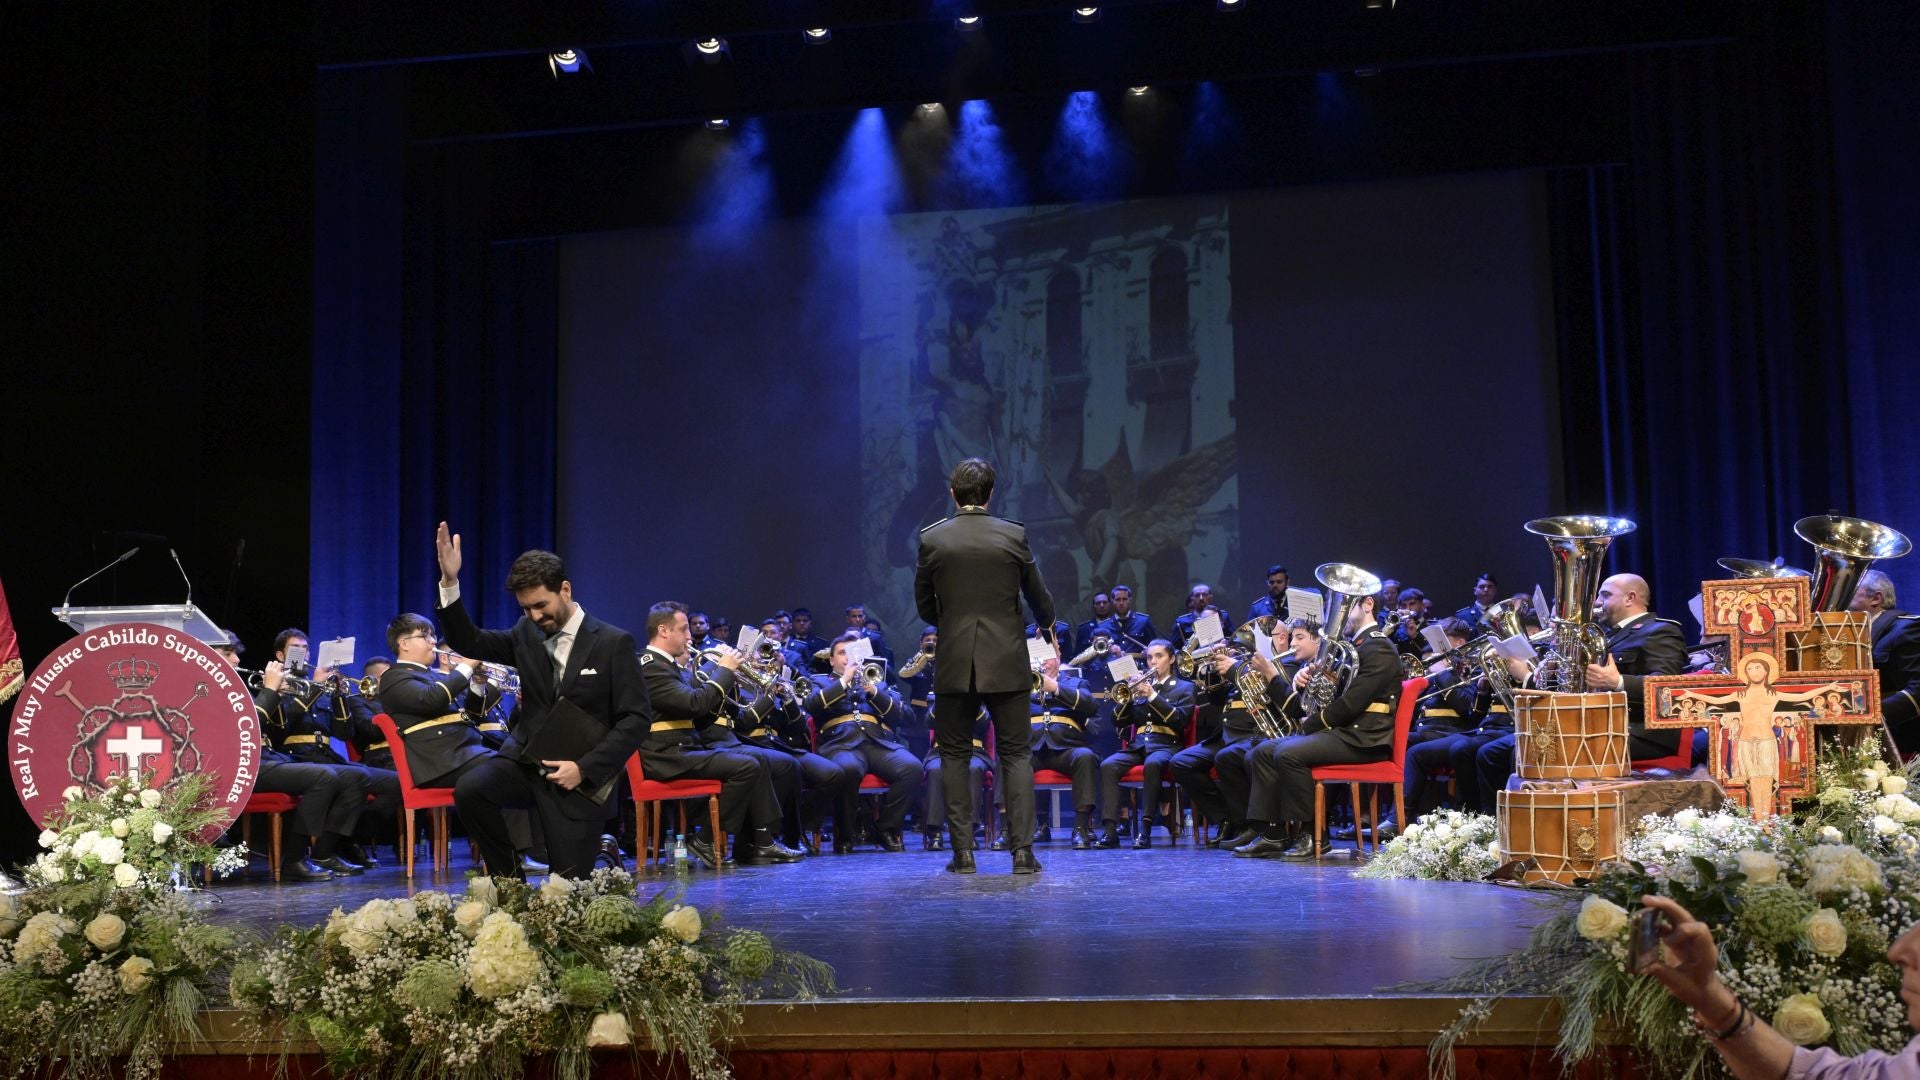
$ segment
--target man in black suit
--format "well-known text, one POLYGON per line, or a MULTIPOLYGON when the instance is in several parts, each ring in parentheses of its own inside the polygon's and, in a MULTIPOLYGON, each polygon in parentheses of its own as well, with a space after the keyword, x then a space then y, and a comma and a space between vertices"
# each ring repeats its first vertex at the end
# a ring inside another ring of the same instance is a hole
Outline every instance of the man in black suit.
POLYGON ((576 602, 559 556, 539 550, 525 552, 512 563, 506 584, 523 614, 509 631, 478 629, 462 604, 458 575, 462 562, 460 540, 442 522, 437 529, 436 546, 441 573, 439 618, 449 644, 463 656, 517 667, 521 677, 520 719, 496 756, 465 772, 455 784, 455 804, 494 876, 521 874, 503 813, 506 808, 532 806, 542 826, 554 874, 582 879, 590 874, 602 845, 602 827, 609 813, 605 803, 654 722, 632 634, 590 616, 576 602), (598 742, 576 760, 523 760, 524 749, 539 738, 557 702, 563 698, 604 728, 598 742))
MULTIPOLYGON (((1035 823, 1027 700, 1032 680, 1019 606, 1023 595, 1037 626, 1054 623, 1053 604, 1028 545, 1024 525, 987 513, 996 475, 991 464, 975 457, 958 463, 950 477, 950 490, 959 512, 922 530, 915 584, 917 609, 922 620, 937 627, 934 728, 947 776, 964 775, 972 752, 972 721, 984 705, 993 720, 1000 782, 1005 785, 1014 873, 1035 873, 1041 868, 1030 849, 1035 823)), ((954 851, 947 870, 958 873, 974 873, 972 800, 962 785, 947 785, 949 831, 954 851)))
POLYGON ((399 730, 413 782, 417 787, 452 788, 461 774, 493 755, 482 735, 459 707, 473 671, 470 663, 459 664, 450 675, 431 670, 435 636, 434 625, 423 616, 405 612, 391 621, 386 634, 398 660, 382 674, 377 696, 381 706, 399 730))
MULTIPOLYGON (((1679 622, 1654 615, 1649 608, 1650 587, 1639 575, 1624 573, 1607 578, 1599 588, 1594 605, 1597 621, 1607 626, 1607 655, 1586 669, 1586 686, 1589 691, 1623 690, 1627 695, 1630 759, 1639 760, 1673 755, 1677 750, 1680 732, 1676 729, 1647 729, 1644 724, 1644 683, 1647 676, 1683 674, 1688 668, 1688 646, 1679 622)), ((1495 792, 1504 787, 1514 768, 1515 735, 1509 734, 1485 744, 1478 752, 1476 764, 1485 792, 1495 792)))
POLYGON ((1920 616, 1897 610, 1894 585, 1883 571, 1871 568, 1863 574, 1849 610, 1870 613, 1874 664, 1880 675, 1883 718, 1901 753, 1910 754, 1920 748, 1920 696, 1920 616))

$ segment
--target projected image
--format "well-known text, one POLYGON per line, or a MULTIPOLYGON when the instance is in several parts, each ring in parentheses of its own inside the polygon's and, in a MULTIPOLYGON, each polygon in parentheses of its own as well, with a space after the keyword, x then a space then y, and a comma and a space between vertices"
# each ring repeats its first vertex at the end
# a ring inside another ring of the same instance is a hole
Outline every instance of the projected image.
POLYGON ((952 513, 946 475, 965 456, 986 457, 999 469, 993 511, 1024 522, 1062 617, 1082 609, 1089 594, 1119 582, 1134 586, 1137 606, 1166 626, 1182 611, 1191 582, 1208 581, 1220 596, 1240 595, 1233 348, 1227 199, 1219 197, 872 217, 860 219, 860 408, 866 507, 865 576, 871 605, 903 626, 913 618, 912 582, 919 529, 952 513))

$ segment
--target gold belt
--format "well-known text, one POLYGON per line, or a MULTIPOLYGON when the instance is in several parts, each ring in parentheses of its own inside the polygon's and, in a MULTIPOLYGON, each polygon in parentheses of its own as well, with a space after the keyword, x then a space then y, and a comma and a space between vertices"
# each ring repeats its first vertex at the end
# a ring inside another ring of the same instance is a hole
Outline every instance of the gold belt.
POLYGON ((650 725, 649 732, 688 730, 694 728, 694 722, 690 720, 671 720, 669 721, 655 721, 650 725))
POLYGON ((1228 710, 1244 710, 1249 708, 1243 699, 1235 698, 1228 702, 1225 708, 1228 710))
POLYGON ((438 718, 414 724, 402 730, 402 736, 428 729, 452 724, 465 723, 465 717, 461 714, 448 714, 438 718))
POLYGON ((1163 725, 1151 724, 1145 724, 1138 727, 1140 731, 1164 734, 1170 736, 1177 737, 1181 734, 1177 729, 1163 725))
POLYGON ((476 725, 479 732, 503 732, 507 730, 507 725, 499 722, 489 722, 476 725))
POLYGON ((911 699, 909 702, 910 705, 920 707, 925 707, 930 703, 926 700, 920 699, 911 699))
POLYGON ((372 744, 367 747, 367 753, 371 753, 375 751, 384 750, 389 748, 389 743, 385 741, 372 744))
POLYGON ((984 745, 982 741, 978 739, 974 739, 972 742, 973 747, 977 749, 984 749, 984 745))
POLYGON ((1365 711, 1372 713, 1380 713, 1391 714, 1394 710, 1394 706, 1383 702, 1372 702, 1367 705, 1365 711))
POLYGON ((827 723, 822 730, 830 729, 847 723, 866 722, 875 724, 885 730, 890 730, 876 718, 861 714, 847 714, 827 723))
POLYGON ((1488 711, 1491 713, 1508 713, 1509 709, 1503 704, 1493 704, 1488 711))
POLYGON ((727 716, 716 716, 711 723, 732 728, 734 723, 732 718, 727 716))
POLYGON ((752 730, 747 733, 746 737, 750 738, 761 737, 775 737, 777 734, 770 729, 765 727, 760 727, 752 730))
POLYGON ((1063 713, 1051 712, 1033 717, 1031 724, 1041 726, 1051 723, 1063 723, 1071 726, 1078 730, 1083 730, 1082 724, 1072 716, 1063 713))
POLYGON ((1429 718, 1440 717, 1451 717, 1456 718, 1460 715, 1457 710, 1440 708, 1429 708, 1423 711, 1424 716, 1429 718))
POLYGON ((327 741, 321 736, 316 734, 287 735, 281 740, 283 745, 317 745, 327 741))

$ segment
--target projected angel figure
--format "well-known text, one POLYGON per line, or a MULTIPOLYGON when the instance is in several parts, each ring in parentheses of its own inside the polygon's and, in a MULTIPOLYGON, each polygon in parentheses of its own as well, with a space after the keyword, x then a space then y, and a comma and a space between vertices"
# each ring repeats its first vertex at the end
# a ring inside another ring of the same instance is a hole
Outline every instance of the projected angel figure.
POLYGON ((1834 682, 1794 693, 1774 688, 1779 663, 1770 654, 1756 653, 1741 659, 1739 666, 1744 685, 1728 693, 1714 694, 1691 690, 1677 691, 1675 702, 1697 701, 1707 705, 1731 705, 1737 708, 1719 715, 1719 724, 1735 739, 1729 763, 1728 779, 1746 785, 1749 806, 1758 817, 1778 814, 1782 808, 1776 806, 1782 757, 1798 757, 1798 747, 1806 741, 1805 717, 1797 712, 1779 712, 1780 704, 1809 704, 1842 687, 1834 682))
POLYGON ((954 279, 945 288, 949 316, 937 346, 926 350, 929 382, 938 394, 934 407, 933 439, 942 474, 968 456, 999 462, 1000 395, 988 381, 982 347, 978 334, 993 298, 993 286, 954 279))
POLYGON ((1234 433, 1181 455, 1160 468, 1136 479, 1124 433, 1117 449, 1100 470, 1079 470, 1069 478, 1070 491, 1043 464, 1042 473, 1057 502, 1080 530, 1091 565, 1091 587, 1096 590, 1107 589, 1119 578, 1122 561, 1146 560, 1163 551, 1185 547, 1194 535, 1199 509, 1238 471, 1234 433))

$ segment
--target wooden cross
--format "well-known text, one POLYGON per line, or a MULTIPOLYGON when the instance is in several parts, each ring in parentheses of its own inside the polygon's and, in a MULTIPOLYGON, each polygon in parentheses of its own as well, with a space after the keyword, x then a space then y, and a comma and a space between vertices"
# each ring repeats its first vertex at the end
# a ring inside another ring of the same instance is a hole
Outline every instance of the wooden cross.
POLYGON ((1707 728, 1709 735, 1709 770, 1730 796, 1763 818, 1786 811, 1794 797, 1812 793, 1817 732, 1820 727, 1869 725, 1880 723, 1879 679, 1871 668, 1783 673, 1786 634, 1813 625, 1808 583, 1804 577, 1703 582, 1704 631, 1728 634, 1730 673, 1648 677, 1645 681, 1645 723, 1648 728, 1707 728))

